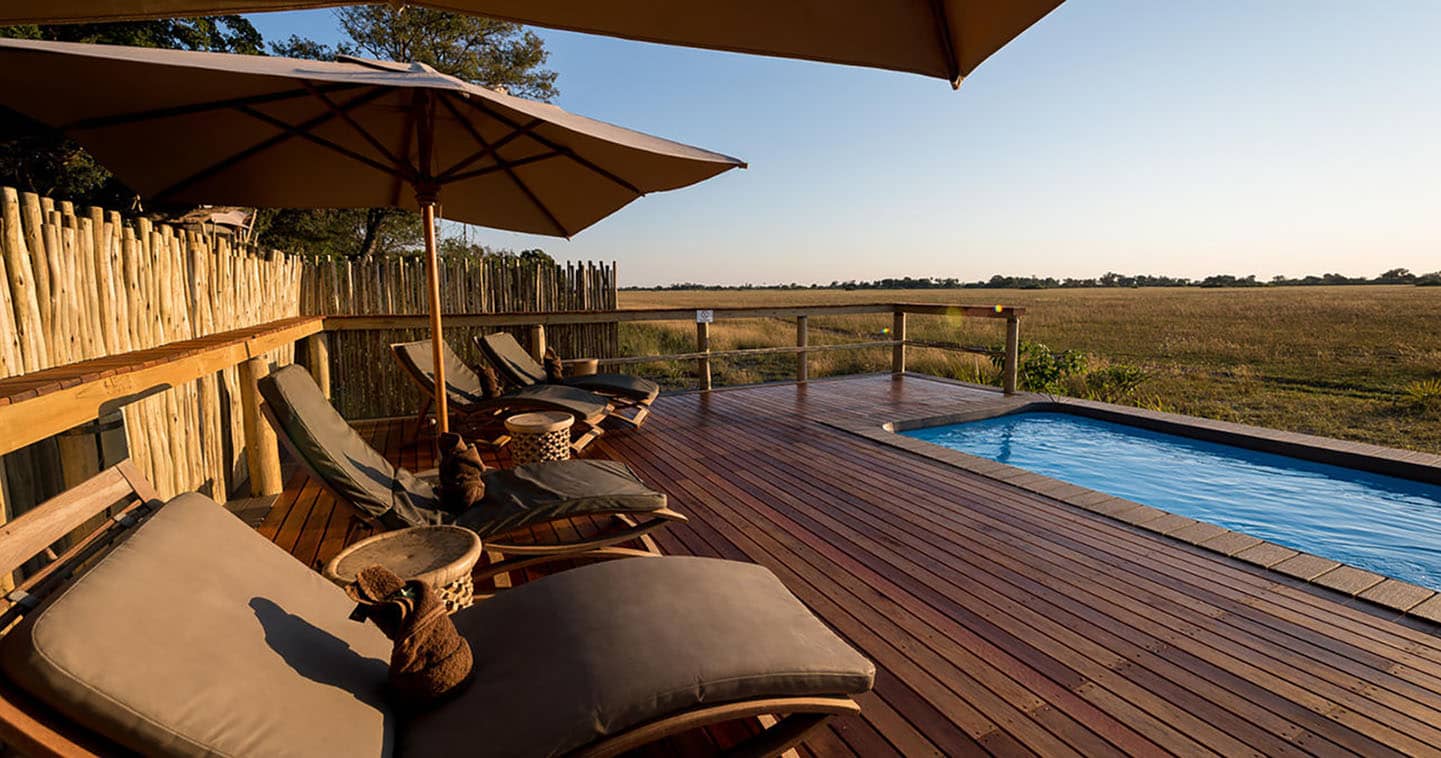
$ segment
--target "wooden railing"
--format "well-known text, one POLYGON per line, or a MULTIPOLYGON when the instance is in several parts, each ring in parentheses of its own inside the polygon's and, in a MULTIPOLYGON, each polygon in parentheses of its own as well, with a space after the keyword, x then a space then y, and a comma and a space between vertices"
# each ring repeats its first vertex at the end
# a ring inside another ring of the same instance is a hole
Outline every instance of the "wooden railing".
MULTIPOLYGON (((892 372, 905 373, 907 346, 966 352, 990 352, 973 346, 944 342, 911 340, 907 338, 907 316, 911 314, 1005 320, 1006 328, 1002 377, 1004 392, 1015 393, 1018 367, 1019 322, 1025 309, 1006 306, 980 306, 904 303, 695 309, 627 309, 612 311, 564 311, 532 313, 446 314, 446 326, 491 328, 531 327, 530 350, 538 357, 545 351, 545 326, 562 325, 637 322, 694 322, 696 326, 695 352, 600 358, 599 365, 610 365, 695 360, 701 389, 712 389, 710 363, 712 359, 781 354, 796 354, 796 381, 809 380, 808 354, 817 352, 885 347, 892 348, 892 372), (710 346, 710 325, 719 321, 763 318, 796 320, 796 346, 714 350, 710 346), (838 315, 893 314, 890 339, 840 344, 811 345, 809 338, 809 317, 838 315)), ((385 315, 353 316, 328 316, 324 324, 327 331, 360 331, 423 328, 428 324, 425 315, 385 315)))
MULTIPOLYGON (((254 495, 278 494, 282 486, 275 436, 260 416, 257 383, 270 369, 263 355, 279 347, 303 341, 307 367, 329 397, 331 380, 327 333, 425 327, 425 315, 368 316, 298 317, 0 379, 0 456, 110 414, 129 403, 232 367, 238 367, 250 488, 254 495)), ((814 352, 891 347, 893 373, 905 373, 908 346, 976 352, 975 346, 907 339, 908 315, 956 316, 1004 320, 1006 325, 1003 389, 1009 395, 1016 389, 1020 308, 890 303, 769 308, 652 309, 447 315, 448 327, 530 327, 530 349, 542 354, 548 325, 653 321, 687 321, 696 323, 696 351, 685 353, 604 358, 602 364, 695 360, 702 389, 711 389, 710 361, 716 358, 778 354, 795 354, 797 382, 809 380, 808 356, 814 352), (710 325, 717 321, 760 318, 795 319, 796 346, 719 350, 710 349, 710 325), (840 344, 810 344, 808 332, 810 316, 888 314, 893 316, 890 339, 840 344)))

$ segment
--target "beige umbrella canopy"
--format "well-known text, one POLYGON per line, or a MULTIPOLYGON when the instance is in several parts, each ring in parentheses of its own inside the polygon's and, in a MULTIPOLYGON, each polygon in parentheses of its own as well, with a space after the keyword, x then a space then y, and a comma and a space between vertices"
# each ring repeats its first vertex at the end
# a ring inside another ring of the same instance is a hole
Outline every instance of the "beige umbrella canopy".
MULTIPOLYGON (((688 46, 864 66, 922 74, 946 79, 956 86, 982 62, 1060 4, 1061 0, 717 0, 703 4, 670 0, 423 0, 409 4, 510 20, 533 25, 688 46)), ((6 0, 0 11, 0 24, 82 22, 316 8, 356 3, 337 0, 6 0)))
POLYGON ((447 218, 501 229, 569 237, 647 193, 684 187, 745 164, 737 159, 571 114, 562 109, 480 88, 420 65, 355 60, 333 63, 252 56, 0 39, 0 104, 58 129, 76 140, 131 187, 154 202, 309 208, 399 207, 423 212, 430 277, 432 338, 437 352, 437 417, 444 431, 446 417, 434 227, 435 204, 443 197, 447 218), (74 83, 77 92, 65 92, 56 83, 74 83))

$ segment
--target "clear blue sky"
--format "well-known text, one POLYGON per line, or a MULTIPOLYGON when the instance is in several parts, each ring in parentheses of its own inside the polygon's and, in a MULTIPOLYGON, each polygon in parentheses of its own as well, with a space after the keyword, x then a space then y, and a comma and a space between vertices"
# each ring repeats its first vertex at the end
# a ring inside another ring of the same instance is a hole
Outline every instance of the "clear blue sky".
MULTIPOLYGON (((472 239, 502 247, 542 247, 559 258, 618 260, 623 284, 812 282, 892 276, 1099 275, 1109 270, 1197 277, 1213 273, 1372 275, 1397 265, 1419 272, 1441 270, 1441 2, 1426 0, 1368 3, 1311 0, 1204 2, 1197 0, 1071 0, 982 65, 957 92, 943 82, 911 75, 677 48, 543 30, 566 109, 744 158, 752 167, 690 188, 646 197, 570 241, 472 229, 472 239)), ((331 42, 338 36, 332 11, 252 15, 267 40, 299 34, 331 42)))

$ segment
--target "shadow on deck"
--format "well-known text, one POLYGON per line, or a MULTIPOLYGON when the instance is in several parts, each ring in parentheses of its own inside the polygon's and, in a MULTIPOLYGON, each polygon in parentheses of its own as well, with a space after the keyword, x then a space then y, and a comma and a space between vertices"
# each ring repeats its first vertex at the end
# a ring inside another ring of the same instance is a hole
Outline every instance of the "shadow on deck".
MULTIPOLYGON (((865 439, 821 423, 940 415, 1000 401, 994 393, 909 375, 861 377, 664 396, 644 429, 612 432, 590 447, 586 456, 623 460, 692 520, 654 535, 663 552, 719 557, 765 564, 818 615, 878 664, 877 682, 859 717, 838 719, 806 744, 802 752, 827 755, 1023 753, 1074 754, 1429 753, 1441 744, 1441 640, 1430 625, 1395 619, 1345 595, 1309 586, 946 464, 865 439)), ((369 531, 299 472, 257 527, 268 537, 315 567, 369 531)), ((361 422, 357 427, 394 461, 414 471, 432 466, 429 444, 416 444, 416 425, 408 421, 361 422)))

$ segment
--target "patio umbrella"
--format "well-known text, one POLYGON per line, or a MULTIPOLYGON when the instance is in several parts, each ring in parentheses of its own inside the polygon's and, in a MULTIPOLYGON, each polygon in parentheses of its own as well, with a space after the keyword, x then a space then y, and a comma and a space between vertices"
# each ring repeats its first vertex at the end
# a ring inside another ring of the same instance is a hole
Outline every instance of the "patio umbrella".
MULTIPOLYGON (((980 63, 1055 8, 1062 0, 741 0, 715 0, 705 3, 646 0, 422 0, 408 4, 504 19, 539 26, 687 46, 881 68, 944 78, 957 87, 980 63)), ((0 24, 86 22, 316 8, 354 4, 345 0, 8 0, 0 10, 0 24)))
POLYGON ((80 143, 125 182, 153 202, 301 208, 401 208, 421 211, 425 233, 432 339, 435 350, 437 420, 444 432, 447 422, 435 229, 436 208, 443 196, 447 218, 507 230, 569 237, 647 193, 684 187, 745 164, 737 159, 571 114, 561 109, 475 86, 422 65, 356 60, 332 63, 267 57, 0 39, 0 104, 62 131, 80 143))

